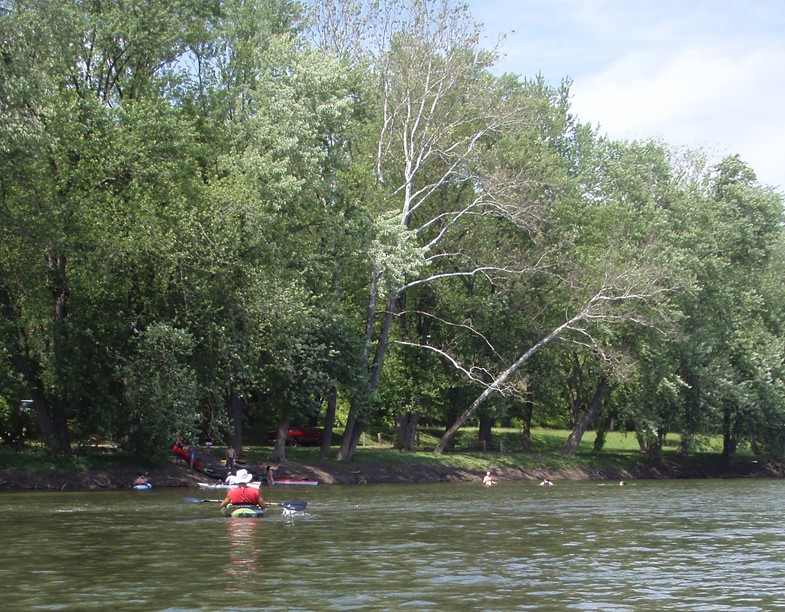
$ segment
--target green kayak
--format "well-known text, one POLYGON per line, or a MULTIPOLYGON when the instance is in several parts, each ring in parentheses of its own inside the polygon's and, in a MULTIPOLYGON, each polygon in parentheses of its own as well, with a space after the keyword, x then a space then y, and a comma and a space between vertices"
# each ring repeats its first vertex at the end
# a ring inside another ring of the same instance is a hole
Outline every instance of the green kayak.
POLYGON ((235 506, 230 504, 221 509, 221 514, 226 517, 239 518, 264 518, 264 510, 256 506, 235 506))

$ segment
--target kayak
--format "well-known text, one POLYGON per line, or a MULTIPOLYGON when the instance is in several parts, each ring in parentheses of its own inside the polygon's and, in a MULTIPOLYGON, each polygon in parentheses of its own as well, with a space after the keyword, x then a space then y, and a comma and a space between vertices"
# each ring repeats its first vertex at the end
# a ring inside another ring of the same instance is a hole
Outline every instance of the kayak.
MULTIPOLYGON (((199 488, 204 489, 232 489, 237 487, 239 485, 220 483, 205 483, 199 482, 198 484, 199 488)), ((247 486, 255 488, 259 488, 261 484, 260 482, 249 482, 247 486)))
POLYGON ((221 509, 221 514, 226 517, 237 518, 264 518, 264 510, 255 506, 238 506, 236 507, 230 504, 221 509))
MULTIPOLYGON (((171 449, 176 455, 186 463, 190 465, 190 457, 188 451, 184 448, 178 444, 174 444, 171 449)), ((194 459, 193 466, 195 470, 202 471, 206 468, 198 457, 194 459)))
MULTIPOLYGON (((195 458, 193 466, 194 470, 204 474, 208 477, 213 478, 224 478, 226 474, 205 466, 199 458, 195 458)), ((188 465, 190 462, 190 458, 188 452, 182 447, 176 444, 171 449, 173 453, 174 453, 188 465)))
POLYGON ((137 490, 148 490, 152 489, 152 484, 148 483, 144 483, 146 484, 138 484, 132 485, 132 489, 137 490))
MULTIPOLYGON (((234 506, 230 504, 221 509, 221 515, 229 517, 240 517, 262 518, 264 515, 264 510, 258 506, 254 505, 246 505, 234 506)), ((301 500, 291 500, 293 501, 275 502, 266 502, 264 506, 270 506, 283 507, 283 516, 289 516, 302 515, 307 505, 307 501, 301 500)), ((221 500, 213 499, 203 499, 186 497, 182 500, 188 503, 211 503, 209 502, 221 503, 221 500)))
POLYGON ((291 485, 310 486, 314 486, 319 484, 319 482, 315 480, 302 479, 284 478, 276 478, 273 485, 291 485))
MULTIPOLYGON (((311 486, 319 485, 319 482, 314 480, 302 479, 280 478, 282 479, 276 479, 274 483, 276 485, 288 485, 311 486)), ((197 485, 202 489, 229 489, 234 488, 238 485, 231 485, 223 483, 203 483, 201 482, 197 485)), ((263 483, 261 482, 251 482, 247 485, 258 489, 263 483)), ((267 484, 265 480, 263 484, 267 484)))

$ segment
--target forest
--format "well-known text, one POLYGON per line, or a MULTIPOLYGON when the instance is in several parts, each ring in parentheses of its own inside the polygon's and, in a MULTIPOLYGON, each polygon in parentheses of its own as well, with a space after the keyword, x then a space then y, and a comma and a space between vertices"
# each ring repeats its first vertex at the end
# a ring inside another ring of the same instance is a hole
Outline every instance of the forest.
MULTIPOLYGON (((706 150, 677 148, 659 140, 619 141, 571 112, 569 79, 554 87, 541 75, 497 74, 498 49, 481 47, 482 25, 456 0, 58 0, 0 0, 0 435, 5 446, 39 442, 58 456, 100 439, 141 457, 165 453, 175 437, 257 445, 267 430, 309 425, 324 428, 321 454, 349 462, 363 432, 388 427, 401 451, 416 447, 418 428, 428 425, 444 432, 434 452, 450 450, 461 427, 469 422, 487 442, 495 426, 516 427, 525 448, 534 426, 570 430, 561 452, 574 455, 586 431, 596 432, 596 451, 608 431, 634 432, 643 454, 658 456, 667 433, 678 433, 683 455, 694 452, 704 435, 722 436, 722 458, 732 464, 740 448, 777 461, 785 459, 785 260, 782 192, 757 180, 754 169, 736 154, 716 159, 706 150)), ((279 435, 272 457, 284 458, 285 438, 279 435)))

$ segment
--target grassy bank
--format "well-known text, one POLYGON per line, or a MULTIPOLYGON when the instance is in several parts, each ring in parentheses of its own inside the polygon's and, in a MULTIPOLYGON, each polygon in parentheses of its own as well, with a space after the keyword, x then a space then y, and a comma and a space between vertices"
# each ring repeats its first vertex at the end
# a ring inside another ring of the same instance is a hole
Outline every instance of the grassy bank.
MULTIPOLYGON (((440 455, 432 453, 442 430, 421 429, 418 451, 402 452, 394 449, 392 437, 387 433, 363 435, 352 462, 345 463, 319 457, 319 448, 305 447, 287 449, 286 458, 293 463, 330 470, 345 466, 345 471, 363 474, 389 473, 399 477, 408 470, 447 474, 481 475, 488 468, 502 475, 537 478, 545 474, 560 474, 566 477, 584 478, 593 476, 613 478, 620 474, 664 474, 668 470, 680 470, 685 473, 715 473, 722 470, 720 437, 708 437, 698 440, 698 450, 688 459, 680 458, 677 453, 681 440, 677 435, 668 436, 660 459, 654 460, 643 455, 634 434, 613 432, 608 434, 601 453, 593 453, 595 438, 593 431, 586 434, 575 457, 558 452, 570 433, 565 430, 537 429, 532 432, 532 443, 529 450, 523 451, 520 432, 513 429, 494 429, 492 444, 483 450, 477 443, 477 429, 467 428, 461 431, 454 451, 440 455)), ((250 465, 264 464, 270 448, 249 446, 244 449, 245 458, 250 465)), ((748 454, 740 454, 738 463, 747 467, 754 459, 748 454)))
MULTIPOLYGON (((286 448, 286 461, 275 465, 279 476, 315 478, 325 483, 418 482, 479 479, 486 469, 491 469, 502 479, 538 479, 547 474, 558 479, 657 478, 780 475, 777 469, 759 464, 747 453, 740 454, 737 464, 730 469, 721 462, 721 440, 716 437, 700 438, 698 450, 688 459, 677 456, 680 439, 674 434, 667 438, 661 459, 654 460, 642 455, 634 434, 609 433, 601 453, 593 453, 594 433, 587 433, 575 457, 558 452, 568 436, 568 431, 541 429, 534 430, 530 449, 524 452, 519 430, 494 429, 492 445, 483 449, 476 442, 478 430, 469 428, 461 431, 454 451, 439 456, 432 453, 441 432, 436 429, 421 429, 418 451, 404 452, 395 449, 390 432, 372 432, 363 436, 352 461, 342 462, 334 459, 338 447, 333 447, 332 458, 322 458, 317 447, 286 448)), ((0 489, 51 489, 126 486, 136 472, 147 471, 159 486, 192 486, 204 476, 176 463, 166 454, 142 463, 106 446, 83 447, 70 457, 53 459, 39 445, 16 450, 0 446, 0 489)), ((257 473, 269 462, 270 445, 246 445, 239 457, 242 465, 257 473)), ((206 464, 218 468, 225 449, 217 446, 210 457, 203 457, 206 464)))

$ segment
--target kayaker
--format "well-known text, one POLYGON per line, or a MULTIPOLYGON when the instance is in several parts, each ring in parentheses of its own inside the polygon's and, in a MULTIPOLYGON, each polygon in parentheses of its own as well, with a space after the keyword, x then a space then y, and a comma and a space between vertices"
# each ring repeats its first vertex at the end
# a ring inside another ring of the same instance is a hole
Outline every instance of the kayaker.
POLYGON ((252 480, 253 476, 245 470, 240 469, 235 476, 237 480, 238 486, 228 491, 226 496, 221 503, 221 510, 230 505, 235 508, 240 507, 252 507, 257 506, 263 509, 267 506, 260 494, 260 489, 253 487, 249 487, 248 483, 252 480))

